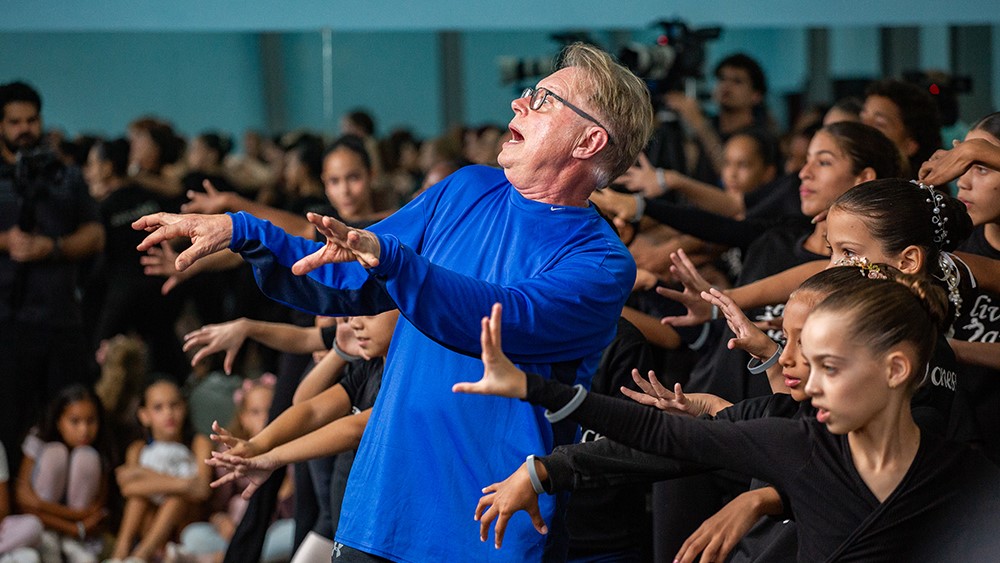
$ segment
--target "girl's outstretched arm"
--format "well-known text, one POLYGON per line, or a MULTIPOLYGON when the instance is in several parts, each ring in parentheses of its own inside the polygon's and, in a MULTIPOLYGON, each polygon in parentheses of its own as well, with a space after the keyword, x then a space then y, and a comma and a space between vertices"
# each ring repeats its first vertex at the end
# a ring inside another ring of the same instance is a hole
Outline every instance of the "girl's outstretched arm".
POLYGON ((271 450, 252 457, 236 455, 226 452, 212 452, 212 457, 206 463, 211 466, 223 468, 227 473, 212 483, 211 487, 217 487, 244 476, 251 482, 240 495, 248 500, 276 469, 286 465, 357 449, 371 413, 371 407, 356 415, 344 416, 333 421, 326 425, 296 439, 278 446, 271 450))

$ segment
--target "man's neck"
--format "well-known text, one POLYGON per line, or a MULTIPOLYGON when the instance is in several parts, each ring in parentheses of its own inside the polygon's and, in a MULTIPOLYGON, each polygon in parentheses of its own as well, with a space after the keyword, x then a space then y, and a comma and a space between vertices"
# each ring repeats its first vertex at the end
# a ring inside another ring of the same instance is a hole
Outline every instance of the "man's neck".
POLYGON ((539 182, 525 187, 515 186, 519 193, 527 199, 556 206, 573 207, 585 207, 589 205, 588 201, 589 195, 598 187, 593 185, 593 179, 589 172, 585 175, 578 172, 566 171, 547 181, 539 182))

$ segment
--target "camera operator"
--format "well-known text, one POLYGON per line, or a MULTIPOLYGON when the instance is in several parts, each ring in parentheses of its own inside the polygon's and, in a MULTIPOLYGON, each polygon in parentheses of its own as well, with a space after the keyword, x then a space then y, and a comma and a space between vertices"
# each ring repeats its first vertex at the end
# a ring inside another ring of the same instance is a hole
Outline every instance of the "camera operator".
POLYGON ((742 52, 724 58, 716 67, 714 73, 716 80, 713 97, 718 106, 718 114, 710 117, 705 116, 697 99, 688 96, 681 92, 668 92, 665 96, 666 103, 675 110, 693 134, 701 149, 697 164, 690 167, 693 177, 708 183, 717 183, 723 162, 723 144, 733 133, 750 128, 758 128, 775 135, 773 124, 764 107, 764 102, 767 89, 766 79, 763 70, 757 61, 742 52))
POLYGON ((47 400, 66 384, 86 382, 88 361, 86 339, 77 289, 78 262, 100 251, 105 238, 97 210, 78 169, 64 166, 53 151, 42 143, 41 97, 32 87, 21 81, 0 85, 0 135, 3 153, 0 162, 0 438, 6 445, 19 444, 21 435, 47 400))

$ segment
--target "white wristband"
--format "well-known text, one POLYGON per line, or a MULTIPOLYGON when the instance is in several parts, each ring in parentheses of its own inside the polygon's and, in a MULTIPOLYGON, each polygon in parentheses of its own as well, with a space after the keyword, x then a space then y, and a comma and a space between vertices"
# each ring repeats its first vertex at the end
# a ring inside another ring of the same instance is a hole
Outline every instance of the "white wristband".
POLYGON ((533 454, 526 457, 526 464, 530 480, 534 492, 538 495, 545 493, 544 488, 537 473, 537 469, 535 465, 535 455, 533 454))
POLYGON ((656 176, 658 184, 661 189, 661 193, 666 193, 670 189, 666 181, 665 174, 665 170, 661 168, 656 168, 656 176))
POLYGON ((748 371, 752 374, 759 374, 764 372, 768 369, 776 364, 783 350, 783 347, 779 342, 776 350, 770 358, 762 362, 756 358, 752 358, 747 365, 748 371))
POLYGON ((636 208, 632 221, 634 223, 639 222, 645 214, 646 203, 644 197, 641 193, 636 193, 634 196, 635 200, 636 208))
POLYGON ((586 389, 582 385, 578 384, 574 386, 576 393, 570 401, 555 413, 546 410, 544 415, 550 423, 556 423, 568 417, 574 410, 580 406, 586 397, 587 393, 586 389))

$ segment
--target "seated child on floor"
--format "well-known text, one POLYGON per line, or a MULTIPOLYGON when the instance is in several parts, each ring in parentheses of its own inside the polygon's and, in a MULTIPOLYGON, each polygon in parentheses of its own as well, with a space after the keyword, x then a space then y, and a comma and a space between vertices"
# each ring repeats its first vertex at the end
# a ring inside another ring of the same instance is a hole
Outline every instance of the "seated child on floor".
POLYGON ((74 384, 62 390, 47 407, 39 424, 32 429, 22 446, 24 457, 20 467, 16 491, 17 502, 24 512, 37 516, 45 526, 41 547, 43 560, 65 558, 72 563, 96 562, 101 545, 95 534, 107 515, 109 449, 103 426, 103 408, 99 399, 89 388, 74 384))
POLYGON ((147 434, 146 440, 135 441, 127 448, 125 464, 117 468, 116 475, 122 494, 126 499, 121 525, 112 556, 113 560, 131 557, 149 561, 184 524, 199 519, 202 503, 210 496, 211 469, 201 461, 211 456, 211 443, 206 436, 194 433, 188 420, 186 403, 177 385, 169 379, 156 379, 143 392, 137 415, 147 434))

